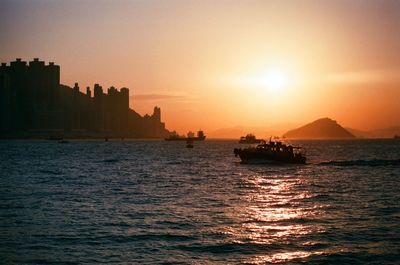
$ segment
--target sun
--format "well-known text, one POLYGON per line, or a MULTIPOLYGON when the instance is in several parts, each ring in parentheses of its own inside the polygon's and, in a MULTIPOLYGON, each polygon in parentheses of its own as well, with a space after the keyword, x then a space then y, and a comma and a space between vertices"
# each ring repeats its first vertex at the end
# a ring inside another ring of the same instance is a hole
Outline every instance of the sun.
POLYGON ((257 74, 245 76, 245 77, 241 79, 240 83, 243 85, 253 87, 262 91, 268 92, 274 94, 279 94, 285 90, 289 85, 289 77, 285 72, 281 71, 276 71, 272 70, 270 71, 266 71, 257 73, 257 74))
POLYGON ((269 69, 267 70, 250 73, 245 74, 233 80, 240 87, 253 89, 258 92, 262 94, 266 94, 270 96, 278 96, 280 97, 288 94, 293 85, 293 75, 286 71, 282 71, 279 69, 269 69))
POLYGON ((260 78, 260 85, 261 85, 272 91, 280 91, 284 89, 286 87, 288 83, 288 79, 286 75, 282 72, 276 71, 272 71, 268 72, 260 78))

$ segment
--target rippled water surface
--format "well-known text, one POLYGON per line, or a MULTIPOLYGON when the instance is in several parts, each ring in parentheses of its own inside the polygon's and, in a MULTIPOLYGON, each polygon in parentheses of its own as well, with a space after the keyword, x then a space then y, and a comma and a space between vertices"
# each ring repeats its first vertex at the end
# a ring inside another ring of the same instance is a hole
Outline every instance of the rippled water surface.
POLYGON ((157 141, 72 141, 66 145, 48 141, 0 141, 0 264, 76 264, 99 263, 138 264, 232 264, 299 263, 320 264, 330 263, 345 264, 400 264, 400 141, 359 141, 315 141, 299 142, 308 149, 309 164, 300 166, 242 165, 233 154, 233 148, 239 146, 233 141, 215 141, 195 142, 195 149, 185 149, 185 143, 157 141))

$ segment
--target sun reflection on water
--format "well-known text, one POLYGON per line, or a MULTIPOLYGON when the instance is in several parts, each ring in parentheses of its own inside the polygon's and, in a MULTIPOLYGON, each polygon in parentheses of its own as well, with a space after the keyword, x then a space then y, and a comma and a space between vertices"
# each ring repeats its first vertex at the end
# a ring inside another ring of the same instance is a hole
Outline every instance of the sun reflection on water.
POLYGON ((282 252, 271 255, 261 255, 251 259, 246 263, 253 264, 278 263, 285 262, 287 262, 295 259, 299 259, 306 258, 312 255, 320 255, 324 253, 322 252, 313 252, 297 251, 293 251, 291 252, 282 252))
POLYGON ((303 251, 300 247, 315 244, 308 239, 304 242, 307 235, 324 232, 322 227, 313 225, 313 220, 323 209, 303 202, 314 196, 311 192, 301 189, 302 179, 298 178, 281 176, 252 176, 251 178, 241 180, 245 183, 241 184, 245 191, 242 195, 242 203, 234 208, 232 214, 243 221, 239 225, 229 228, 229 233, 235 237, 238 242, 245 243, 259 244, 264 247, 273 249, 277 245, 284 246, 288 245, 287 249, 277 249, 266 254, 262 253, 250 258, 246 263, 259 264, 268 262, 272 263, 285 262, 295 259, 305 258, 311 255, 318 255, 322 252, 314 251, 303 251))

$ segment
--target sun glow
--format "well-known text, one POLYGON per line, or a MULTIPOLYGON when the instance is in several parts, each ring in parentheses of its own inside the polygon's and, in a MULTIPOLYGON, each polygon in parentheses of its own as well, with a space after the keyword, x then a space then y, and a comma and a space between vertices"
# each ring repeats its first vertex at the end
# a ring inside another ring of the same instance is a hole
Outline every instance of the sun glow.
POLYGON ((287 76, 284 73, 276 71, 272 71, 267 73, 263 76, 260 79, 260 84, 273 91, 278 91, 285 88, 287 86, 288 80, 287 76))
POLYGON ((245 87, 255 88, 261 92, 266 92, 269 94, 277 96, 282 94, 290 85, 290 79, 287 73, 280 71, 272 70, 274 71, 268 71, 260 73, 254 75, 250 75, 240 79, 240 84, 245 87))

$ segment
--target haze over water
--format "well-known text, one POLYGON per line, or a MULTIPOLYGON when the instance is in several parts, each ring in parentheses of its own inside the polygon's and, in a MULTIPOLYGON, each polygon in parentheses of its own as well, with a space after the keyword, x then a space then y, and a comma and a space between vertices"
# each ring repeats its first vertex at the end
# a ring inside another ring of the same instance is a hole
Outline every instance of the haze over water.
POLYGON ((188 149, 180 142, 148 141, 71 141, 68 145, 49 141, 0 141, 0 259, 6 264, 86 264, 90 263, 147 264, 231 264, 297 263, 322 264, 328 263, 347 264, 395 264, 400 262, 400 190, 400 142, 392 140, 308 141, 299 143, 308 149, 308 164, 299 166, 241 165, 231 152, 238 144, 233 141, 214 141, 196 142, 194 149, 188 149))
POLYGON ((248 0, 201 0, 146 0, 74 0, 70 1, 26 0, 0 0, 0 33, 1 39, 0 62, 9 62, 17 58, 29 61, 36 57, 62 66, 61 84, 72 86, 78 81, 82 92, 97 83, 105 87, 130 88, 130 106, 142 115, 152 112, 154 106, 161 107, 166 128, 182 133, 202 129, 209 134, 215 130, 241 125, 248 127, 282 127, 286 131, 319 118, 328 117, 339 121, 343 126, 361 130, 373 130, 400 125, 400 107, 398 103, 400 82, 400 1, 348 0, 323 1, 313 0, 248 0))

